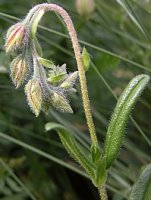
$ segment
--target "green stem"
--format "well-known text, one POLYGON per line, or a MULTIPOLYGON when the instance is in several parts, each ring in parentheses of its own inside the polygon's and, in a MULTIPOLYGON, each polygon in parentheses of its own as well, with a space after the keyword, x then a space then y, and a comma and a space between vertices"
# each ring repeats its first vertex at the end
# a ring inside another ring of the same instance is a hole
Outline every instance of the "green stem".
MULTIPOLYGON (((74 51, 78 69, 79 73, 80 82, 82 95, 84 109, 87 122, 90 133, 91 139, 93 144, 97 144, 98 143, 93 120, 89 101, 88 92, 86 80, 84 67, 81 55, 81 51, 77 36, 76 32, 71 19, 67 12, 61 7, 55 4, 49 4, 46 3, 38 5, 32 9, 34 10, 34 11, 38 9, 39 8, 44 9, 44 11, 52 11, 56 12, 61 16, 65 23, 67 27, 74 51)), ((32 10, 29 12, 31 16, 32 10)))
POLYGON ((106 191, 105 185, 106 184, 102 185, 98 188, 101 199, 102 200, 108 200, 107 192, 106 191))

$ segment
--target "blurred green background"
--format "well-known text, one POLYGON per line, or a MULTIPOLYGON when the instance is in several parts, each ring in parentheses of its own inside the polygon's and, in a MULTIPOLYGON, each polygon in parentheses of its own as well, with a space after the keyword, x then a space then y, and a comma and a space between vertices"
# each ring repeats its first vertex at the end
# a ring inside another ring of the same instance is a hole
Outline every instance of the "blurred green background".
MULTIPOLYGON (((81 168, 71 159, 65 151, 55 131, 45 132, 44 127, 47 122, 57 122, 62 124, 71 129, 78 139, 82 141, 83 145, 87 148, 90 144, 90 140, 82 106, 81 96, 79 84, 76 85, 78 92, 70 97, 72 106, 74 111, 73 115, 60 113, 53 109, 47 116, 43 113, 37 118, 33 115, 28 106, 25 97, 23 87, 16 91, 9 77, 9 69, 11 57, 5 55, 4 49, 5 35, 8 28, 26 15, 30 8, 39 3, 46 2, 41 0, 28 0, 24 1, 14 0, 0 0, 0 200, 80 200, 99 199, 98 193, 89 180, 81 168)), ((86 47, 91 56, 92 62, 87 74, 87 79, 90 98, 94 119, 99 140, 101 145, 103 144, 107 126, 112 112, 116 103, 116 97, 118 97, 130 79, 136 75, 142 73, 151 74, 151 68, 150 64, 151 60, 151 0, 116 0, 98 0, 94 1, 95 7, 93 7, 92 0, 80 0, 85 3, 85 7, 76 6, 76 0, 55 0, 50 2, 52 2, 62 6, 67 10, 71 17, 75 26, 82 47, 86 47)), ((151 98, 150 91, 151 89, 150 84, 133 111, 133 119, 130 120, 126 130, 126 137, 117 160, 114 164, 110 171, 107 184, 109 199, 114 200, 126 200, 132 186, 139 174, 142 167, 151 161, 151 113, 151 98)), ((38 31, 38 37, 43 49, 43 54, 45 58, 51 59, 57 64, 67 63, 67 67, 69 71, 73 71, 77 69, 75 60, 72 51, 72 47, 65 28, 58 15, 48 12, 41 21, 38 31)))

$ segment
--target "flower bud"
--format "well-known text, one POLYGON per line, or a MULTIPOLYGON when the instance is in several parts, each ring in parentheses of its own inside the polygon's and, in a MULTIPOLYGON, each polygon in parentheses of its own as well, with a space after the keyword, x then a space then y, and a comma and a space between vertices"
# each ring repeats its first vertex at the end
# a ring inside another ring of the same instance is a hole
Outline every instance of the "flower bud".
POLYGON ((66 79, 60 86, 61 87, 65 89, 71 89, 74 85, 78 77, 78 71, 74 72, 70 74, 69 75, 66 79))
POLYGON ((66 98, 62 95, 56 92, 55 91, 52 97, 52 102, 54 107, 58 110, 62 112, 73 113, 73 111, 69 103, 66 98))
POLYGON ((94 0, 76 0, 76 6, 78 13, 82 16, 86 18, 88 18, 92 12, 93 12, 95 8, 95 4, 94 0))
POLYGON ((24 58, 20 55, 14 59, 11 64, 11 77, 13 82, 17 89, 20 86, 25 79, 28 72, 28 65, 25 58, 24 58))
POLYGON ((42 91, 39 83, 38 80, 34 79, 33 79, 29 80, 29 81, 25 87, 25 91, 27 98, 28 103, 31 109, 36 116, 36 118, 39 114, 41 110, 42 102, 42 91))
POLYGON ((6 38, 5 47, 6 53, 8 53, 14 51, 15 49, 20 48, 24 43, 25 33, 26 29, 25 31, 25 26, 23 25, 24 24, 20 22, 10 27, 8 30, 6 38))

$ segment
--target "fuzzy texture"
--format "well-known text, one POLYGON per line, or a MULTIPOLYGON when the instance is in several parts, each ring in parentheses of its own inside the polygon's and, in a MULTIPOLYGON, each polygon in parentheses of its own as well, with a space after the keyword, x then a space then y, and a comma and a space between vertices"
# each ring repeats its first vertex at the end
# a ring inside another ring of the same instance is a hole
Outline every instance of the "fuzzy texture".
POLYGON ((14 51, 22 47, 24 44, 25 37, 26 33, 25 34, 26 30, 26 29, 23 23, 21 22, 18 23, 9 28, 8 32, 7 33, 6 39, 5 46, 6 53, 9 53, 14 51))
POLYGON ((105 142, 105 155, 107 164, 106 168, 108 169, 110 167, 117 156, 118 153, 121 145, 122 144, 122 140, 124 136, 125 128, 130 114, 132 110, 138 99, 146 87, 150 79, 148 75, 146 75, 142 74, 137 76, 132 79, 121 95, 118 101, 115 109, 108 127, 108 129, 105 142))
POLYGON ((61 7, 55 4, 49 4, 45 3, 37 6, 37 8, 40 7, 45 9, 45 11, 52 11, 56 12, 61 16, 65 23, 67 27, 74 51, 78 69, 82 95, 84 109, 87 121, 88 126, 90 133, 91 139, 94 144, 96 144, 98 143, 93 120, 91 111, 89 99, 88 94, 86 79, 85 74, 84 66, 81 55, 81 51, 77 36, 76 32, 71 19, 67 12, 61 7))
POLYGON ((62 95, 56 92, 54 92, 54 95, 52 97, 52 103, 55 108, 62 112, 74 113, 73 112, 73 111, 68 101, 65 97, 65 96, 62 95))
MULTIPOLYGON (((61 7, 55 4, 51 4, 45 3, 44 4, 40 4, 31 9, 24 20, 24 25, 29 28, 28 29, 27 33, 23 34, 25 35, 25 39, 26 47, 30 46, 30 42, 35 43, 34 41, 37 29, 38 24, 45 11, 52 11, 56 12, 61 16, 65 23, 67 27, 74 51, 78 69, 82 95, 83 103, 84 108, 87 121, 88 127, 90 131, 91 138, 93 143, 98 144, 96 135, 90 106, 88 94, 86 79, 85 74, 84 66, 81 54, 81 51, 76 32, 75 30, 71 19, 67 12, 61 7), (42 10, 41 14, 38 17, 38 11, 42 10), (33 36, 32 34, 32 41, 31 38, 31 34, 29 34, 32 29, 33 36), (37 15, 38 19, 37 20, 33 17, 37 15), (36 21, 33 20, 35 19, 36 21)), ((38 59, 39 55, 37 55, 37 51, 35 45, 34 45, 30 48, 32 48, 32 54, 34 55, 33 59, 34 71, 33 77, 36 77, 39 81, 43 88, 43 85, 46 86, 45 91, 49 93, 50 94, 45 96, 47 97, 53 93, 44 79, 45 79, 46 75, 43 72, 43 71, 42 67, 38 65, 34 60, 38 61, 38 59), (41 67, 42 71, 40 69, 41 67)), ((57 96, 57 100, 53 101, 53 105, 56 105, 56 102, 58 102, 58 98, 57 96)), ((6 40, 7 46, 6 44, 7 50, 5 51, 8 51, 9 45, 7 41, 6 40)), ((64 99, 64 97, 63 96, 60 96, 59 99, 61 98, 62 103, 64 99)), ((68 104, 68 100, 67 102, 65 97, 65 103, 64 105, 67 106, 68 104)), ((71 108, 70 110, 68 106, 68 109, 62 109, 61 107, 61 110, 69 110, 71 113, 71 108)), ((17 48, 18 44, 14 43, 15 48, 17 48)), ((63 90, 59 95, 63 94, 64 95, 65 95, 63 90)), ((54 99, 56 99, 56 95, 53 95, 54 99)), ((60 90, 63 89, 60 86, 60 90)), ((69 90, 72 91, 72 88, 69 90)))
POLYGON ((78 72, 76 72, 78 71, 74 72, 68 75, 68 76, 64 82, 60 85, 60 87, 65 89, 69 89, 73 88, 74 85, 78 77, 78 72))
POLYGON ((11 77, 13 82, 17 89, 22 83, 23 83, 27 75, 28 71, 28 65, 25 58, 22 57, 22 55, 17 56, 12 62, 11 65, 10 69, 11 67, 11 77))
POLYGON ((42 93, 40 85, 38 81, 39 80, 33 79, 32 79, 26 84, 25 89, 25 91, 27 98, 28 103, 31 109, 36 116, 36 118, 39 114, 41 110, 42 102, 42 93))
POLYGON ((135 183, 132 189, 130 196, 128 200, 150 200, 151 196, 151 164, 148 165, 143 169, 141 174, 138 179, 135 183))

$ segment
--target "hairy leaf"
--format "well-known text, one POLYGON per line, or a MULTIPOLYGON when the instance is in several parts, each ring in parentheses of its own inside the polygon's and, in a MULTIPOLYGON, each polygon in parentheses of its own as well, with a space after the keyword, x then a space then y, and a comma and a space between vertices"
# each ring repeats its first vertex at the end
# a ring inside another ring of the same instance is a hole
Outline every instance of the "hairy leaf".
POLYGON ((44 14, 44 10, 42 9, 40 9, 36 11, 33 16, 31 20, 31 28, 30 33, 31 31, 31 37, 34 38, 36 34, 37 30, 38 24, 44 14))
POLYGON ((54 69, 55 65, 53 62, 53 61, 47 59, 41 58, 43 57, 38 57, 38 60, 40 63, 41 64, 45 67, 49 69, 54 69))
POLYGON ((96 178, 95 181, 96 179, 96 184, 99 186, 103 184, 106 180, 107 176, 106 163, 106 158, 105 157, 100 159, 99 160, 96 166, 96 172, 95 176, 96 174, 96 178))
POLYGON ((45 126, 45 130, 48 131, 54 129, 58 132, 60 138, 65 148, 70 155, 77 161, 81 164, 81 165, 92 178, 93 176, 93 165, 88 157, 89 156, 85 154, 84 150, 83 150, 75 139, 74 137, 66 128, 59 124, 55 123, 47 123, 45 126))
POLYGON ((140 75, 139 75, 132 79, 121 95, 118 101, 115 109, 110 122, 107 133, 105 144, 105 154, 107 161, 107 168, 109 168, 110 167, 117 156, 119 150, 121 145, 124 134, 125 127, 130 113, 136 102, 145 88, 148 83, 150 78, 149 77, 148 75, 142 75, 144 74, 140 75))
POLYGON ((151 196, 151 164, 149 164, 142 172, 140 176, 136 182, 133 187, 130 195, 129 200, 150 200, 151 196))

